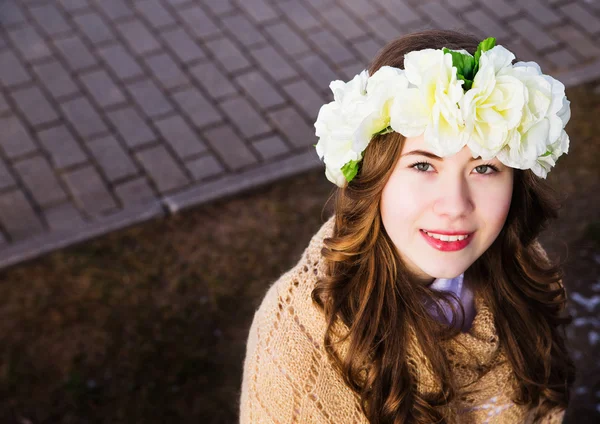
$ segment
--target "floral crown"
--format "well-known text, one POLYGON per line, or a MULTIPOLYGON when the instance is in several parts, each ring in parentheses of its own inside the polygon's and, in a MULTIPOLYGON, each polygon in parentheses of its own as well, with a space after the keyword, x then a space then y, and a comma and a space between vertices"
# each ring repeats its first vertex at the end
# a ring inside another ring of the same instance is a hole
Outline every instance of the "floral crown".
POLYGON ((536 62, 513 62, 515 55, 500 45, 495 45, 496 38, 487 38, 479 44, 474 56, 464 50, 456 51, 445 48, 437 50, 429 49, 409 52, 404 57, 404 70, 384 65, 371 76, 364 70, 347 83, 337 80, 329 83, 335 100, 322 106, 315 123, 316 134, 319 140, 315 147, 320 159, 325 162, 327 179, 342 188, 355 177, 364 151, 374 136, 395 131, 406 137, 423 136, 426 143, 437 156, 444 157, 458 153, 466 144, 470 149, 473 157, 488 160, 494 157, 509 167, 532 170, 537 176, 544 178, 562 154, 568 152, 569 138, 564 129, 570 118, 570 103, 566 98, 564 85, 553 77, 543 74, 536 62))

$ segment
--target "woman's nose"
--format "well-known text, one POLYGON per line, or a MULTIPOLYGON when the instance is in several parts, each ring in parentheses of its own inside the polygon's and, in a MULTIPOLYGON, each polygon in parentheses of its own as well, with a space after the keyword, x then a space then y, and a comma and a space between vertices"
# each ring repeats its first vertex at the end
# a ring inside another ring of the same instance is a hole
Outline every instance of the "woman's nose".
POLYGON ((456 218, 468 215, 474 208, 474 206, 467 181, 463 178, 457 177, 445 177, 441 184, 438 191, 439 195, 434 204, 434 212, 439 215, 446 216, 450 218, 456 218))

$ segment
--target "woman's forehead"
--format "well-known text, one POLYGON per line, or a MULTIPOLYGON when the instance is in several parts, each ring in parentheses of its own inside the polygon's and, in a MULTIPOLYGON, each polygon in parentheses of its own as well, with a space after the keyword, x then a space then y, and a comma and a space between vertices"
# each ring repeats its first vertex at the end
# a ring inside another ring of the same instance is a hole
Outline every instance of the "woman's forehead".
MULTIPOLYGON (((440 157, 433 153, 432 149, 428 147, 424 140, 424 136, 421 135, 416 137, 407 137, 403 145, 401 153, 401 158, 405 158, 409 159, 412 157, 420 155, 425 156, 431 159, 442 161, 462 161, 469 162, 477 160, 481 160, 481 157, 474 158, 471 149, 466 145, 458 152, 456 154, 444 157, 440 157)), ((487 162, 501 163, 495 156, 494 158, 487 162)))

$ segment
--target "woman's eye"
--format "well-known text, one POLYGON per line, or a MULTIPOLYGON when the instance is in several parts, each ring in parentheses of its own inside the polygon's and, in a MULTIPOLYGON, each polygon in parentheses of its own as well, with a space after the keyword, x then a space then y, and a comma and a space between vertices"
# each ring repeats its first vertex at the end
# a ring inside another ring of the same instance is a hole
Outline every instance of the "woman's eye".
POLYGON ((496 170, 496 168, 490 165, 482 165, 475 167, 476 172, 483 175, 487 174, 491 174, 495 172, 496 170), (489 171, 491 172, 486 172, 489 171))
POLYGON ((432 165, 431 164, 426 162, 420 162, 422 163, 417 163, 413 165, 413 169, 414 168, 419 171, 423 172, 427 172, 428 167, 432 165))

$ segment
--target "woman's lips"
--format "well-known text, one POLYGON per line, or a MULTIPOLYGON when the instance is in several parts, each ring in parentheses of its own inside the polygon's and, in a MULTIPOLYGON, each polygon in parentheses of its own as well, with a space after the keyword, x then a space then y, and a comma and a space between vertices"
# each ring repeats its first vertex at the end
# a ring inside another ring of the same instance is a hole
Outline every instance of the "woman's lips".
POLYGON ((452 241, 443 241, 430 236, 423 230, 420 230, 420 233, 429 244, 436 249, 442 251, 457 251, 462 249, 469 245, 475 233, 470 233, 467 238, 462 240, 452 241))

